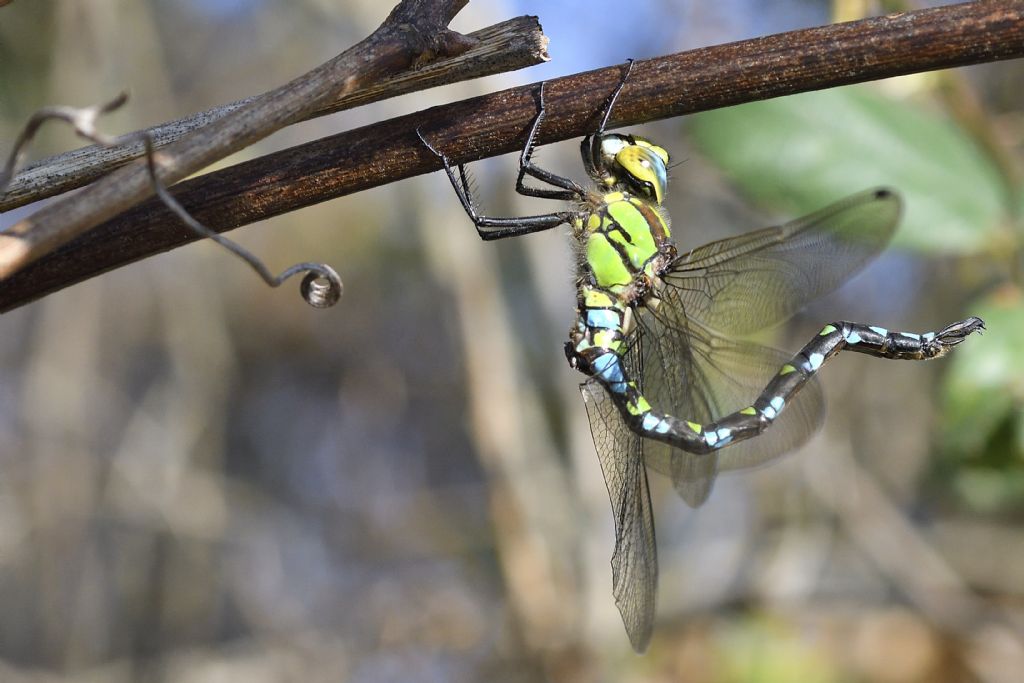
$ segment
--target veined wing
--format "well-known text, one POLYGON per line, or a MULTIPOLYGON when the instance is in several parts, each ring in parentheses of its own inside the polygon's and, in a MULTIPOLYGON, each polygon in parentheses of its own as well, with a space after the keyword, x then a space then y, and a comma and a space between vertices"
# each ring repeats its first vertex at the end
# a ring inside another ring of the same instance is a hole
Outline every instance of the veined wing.
MULTIPOLYGON (((809 301, 836 288, 884 248, 898 223, 901 207, 899 197, 889 190, 878 189, 856 194, 815 213, 781 226, 711 243, 678 257, 667 274, 658 307, 639 311, 636 337, 627 352, 627 365, 637 366, 640 386, 654 406, 679 418, 704 424, 751 405, 789 356, 767 347, 728 339, 720 334, 741 335, 783 321, 809 301)), ((807 384, 765 434, 701 457, 651 441, 643 444, 645 462, 671 477, 679 494, 693 507, 705 501, 718 471, 757 465, 800 446, 816 431, 823 417, 823 398, 816 380, 807 384)))
MULTIPOLYGON (((657 310, 641 310, 632 342, 626 354, 628 362, 640 367, 641 389, 653 406, 678 418, 705 424, 753 404, 770 380, 791 357, 777 350, 748 342, 728 339, 687 318, 675 290, 668 290, 657 310)), ((697 507, 706 500, 718 472, 758 465, 801 446, 820 426, 824 413, 824 401, 819 384, 813 377, 791 401, 768 430, 756 437, 705 455, 696 455, 648 439, 642 445, 645 462, 654 469, 670 476, 678 493, 690 506, 697 507)))
POLYGON ((603 387, 592 379, 581 385, 590 423, 592 434, 611 502, 615 525, 615 547, 611 562, 614 597, 633 647, 639 653, 646 649, 653 630, 658 573, 654 522, 646 471, 641 453, 641 438, 627 427, 616 406, 603 387))
POLYGON ((706 327, 724 334, 746 334, 783 321, 812 300, 835 289, 879 253, 889 241, 898 223, 901 211, 901 200, 892 190, 875 189, 853 195, 819 211, 786 224, 711 243, 679 256, 664 277, 669 290, 677 290, 677 301, 689 319, 698 321, 706 327))

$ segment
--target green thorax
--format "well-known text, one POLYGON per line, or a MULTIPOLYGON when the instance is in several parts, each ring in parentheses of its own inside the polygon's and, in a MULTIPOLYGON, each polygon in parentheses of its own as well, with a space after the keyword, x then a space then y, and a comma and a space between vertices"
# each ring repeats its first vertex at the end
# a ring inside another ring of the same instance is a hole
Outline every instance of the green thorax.
POLYGON ((601 201, 595 201, 589 215, 575 226, 583 251, 583 281, 616 294, 622 294, 635 284, 639 278, 647 282, 653 281, 661 272, 661 268, 676 252, 670 240, 670 229, 662 210, 654 203, 626 192, 617 191, 598 196, 601 201))

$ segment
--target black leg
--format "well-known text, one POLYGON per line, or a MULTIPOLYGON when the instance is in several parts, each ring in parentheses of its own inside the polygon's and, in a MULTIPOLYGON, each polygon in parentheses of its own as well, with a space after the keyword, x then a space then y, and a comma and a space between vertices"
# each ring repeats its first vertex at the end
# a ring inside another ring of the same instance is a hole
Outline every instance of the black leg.
POLYGON ((447 157, 431 145, 431 144, 417 128, 417 135, 426 147, 441 160, 447 175, 464 209, 475 225, 482 240, 492 240, 518 236, 543 231, 572 221, 576 216, 576 212, 559 212, 540 215, 520 217, 489 217, 480 215, 473 204, 463 165, 459 165, 459 177, 457 177, 447 157))
POLYGON ((545 83, 541 82, 540 86, 539 101, 539 107, 520 157, 520 168, 516 185, 516 191, 521 194, 527 196, 568 201, 583 199, 586 193, 582 187, 571 179, 557 175, 535 165, 531 160, 535 144, 535 140, 546 111, 544 100, 545 83), (524 180, 527 175, 562 189, 556 190, 540 188, 532 188, 525 185, 524 180))
POLYGON ((600 125, 595 134, 599 137, 605 131, 611 112, 618 97, 630 74, 633 66, 633 59, 628 59, 626 69, 618 85, 609 98, 604 111, 600 125))
POLYGON ((605 105, 599 126, 596 131, 585 138, 582 144, 582 150, 583 162, 588 174, 592 177, 599 178, 606 178, 609 171, 605 168, 601 153, 601 145, 604 137, 604 133, 614 106, 622 89, 631 73, 633 65, 633 59, 628 59, 626 68, 618 84, 609 97, 605 105))

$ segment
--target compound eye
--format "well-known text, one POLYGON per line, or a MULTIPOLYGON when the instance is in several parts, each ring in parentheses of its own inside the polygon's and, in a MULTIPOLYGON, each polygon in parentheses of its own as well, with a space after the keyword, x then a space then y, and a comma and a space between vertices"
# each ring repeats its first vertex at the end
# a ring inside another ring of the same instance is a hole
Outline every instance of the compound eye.
POLYGON ((635 144, 642 146, 650 150, 663 160, 663 162, 667 168, 669 161, 669 156, 667 150, 660 146, 654 144, 643 138, 635 138, 635 144))
POLYGON ((634 186, 644 190, 650 197, 652 193, 655 202, 662 204, 667 188, 667 170, 665 160, 651 148, 638 145, 631 145, 622 148, 616 155, 615 159, 618 164, 625 172, 634 186))

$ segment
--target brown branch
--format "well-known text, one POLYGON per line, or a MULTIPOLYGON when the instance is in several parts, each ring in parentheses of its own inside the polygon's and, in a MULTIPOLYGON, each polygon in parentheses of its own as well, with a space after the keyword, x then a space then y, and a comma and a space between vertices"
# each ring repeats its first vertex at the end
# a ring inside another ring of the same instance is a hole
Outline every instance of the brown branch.
MULTIPOLYGON (((1024 2, 991 0, 951 6, 798 31, 685 52, 637 63, 612 116, 613 127, 633 124, 762 99, 912 73, 1024 56, 1024 2)), ((174 195, 204 223, 219 232, 325 200, 438 169, 438 160, 423 147, 414 133, 417 127, 458 163, 519 150, 537 106, 535 84, 437 107, 312 142, 182 183, 174 188, 174 195)), ((0 290, 0 310, 6 310, 97 274, 196 239, 192 233, 180 225, 158 204, 150 201, 110 221, 6 281, 0 290)), ((583 135, 595 126, 594 115, 621 75, 621 65, 549 81, 546 92, 548 113, 540 138, 545 143, 583 135)))
MULTIPOLYGON (((535 17, 524 16, 508 20, 467 35, 477 43, 463 53, 447 59, 441 59, 401 73, 338 98, 323 108, 302 116, 304 120, 333 113, 416 91, 531 66, 547 60, 546 47, 547 42, 535 17)), ((116 168, 143 156, 142 135, 129 135, 132 142, 112 148, 94 145, 73 150, 44 159, 21 171, 10 183, 5 192, 0 188, 0 213, 84 186, 116 168)), ((251 103, 256 98, 247 98, 144 130, 159 150, 190 133, 251 103)))
MULTIPOLYGON (((377 30, 360 43, 297 79, 252 100, 244 106, 164 148, 160 155, 160 180, 168 186, 214 162, 330 104, 334 100, 430 58, 464 53, 473 43, 466 37, 447 29, 447 25, 468 0, 402 0, 377 30)), ((153 194, 144 160, 138 160, 103 177, 75 195, 49 205, 11 227, 0 239, 0 278, 10 274, 76 236, 109 219, 153 194)))

